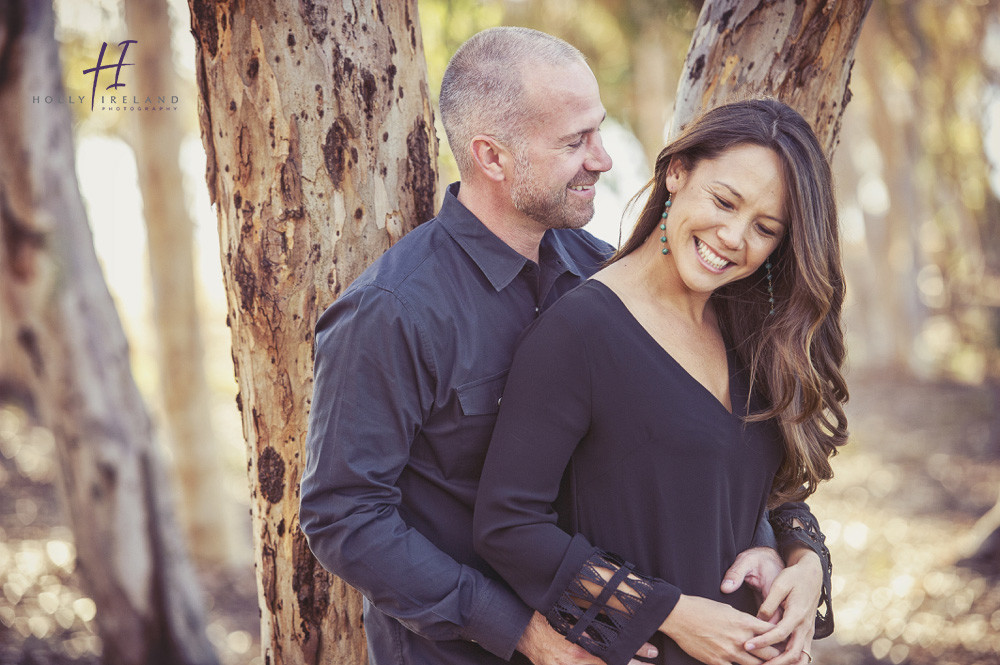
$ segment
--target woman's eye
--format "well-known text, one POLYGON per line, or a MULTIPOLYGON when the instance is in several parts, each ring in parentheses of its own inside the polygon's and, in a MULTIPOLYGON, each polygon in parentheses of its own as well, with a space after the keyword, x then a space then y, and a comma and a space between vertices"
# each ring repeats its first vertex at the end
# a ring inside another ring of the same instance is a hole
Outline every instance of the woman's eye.
POLYGON ((760 224, 762 225, 758 225, 759 232, 763 235, 770 238, 776 237, 777 233, 766 225, 760 224))
POLYGON ((734 209, 733 205, 726 200, 716 195, 714 196, 716 203, 716 205, 721 208, 726 210, 730 210, 734 209))

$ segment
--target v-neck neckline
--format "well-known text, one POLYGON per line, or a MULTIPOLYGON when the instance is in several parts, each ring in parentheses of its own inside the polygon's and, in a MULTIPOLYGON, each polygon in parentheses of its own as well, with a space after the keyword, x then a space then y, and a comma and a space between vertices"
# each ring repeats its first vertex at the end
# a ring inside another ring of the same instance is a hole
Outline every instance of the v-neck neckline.
POLYGON ((692 383, 724 413, 728 416, 735 418, 742 418, 741 413, 737 413, 737 404, 742 404, 743 395, 737 395, 735 376, 736 375, 734 354, 726 345, 726 359, 728 380, 729 400, 733 410, 730 410, 716 395, 697 379, 666 349, 638 319, 632 311, 612 288, 600 280, 591 278, 585 283, 601 285, 599 290, 611 296, 616 306, 624 310, 632 324, 639 329, 648 342, 654 346, 688 381, 692 383))

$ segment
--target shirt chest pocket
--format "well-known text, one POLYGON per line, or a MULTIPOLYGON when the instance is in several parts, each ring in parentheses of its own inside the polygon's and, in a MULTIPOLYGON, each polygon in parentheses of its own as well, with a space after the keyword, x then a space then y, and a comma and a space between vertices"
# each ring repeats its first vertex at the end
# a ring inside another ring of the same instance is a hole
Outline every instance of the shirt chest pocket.
POLYGON ((459 386, 456 390, 463 415, 467 416, 496 415, 499 409, 500 402, 509 371, 505 371, 459 386))

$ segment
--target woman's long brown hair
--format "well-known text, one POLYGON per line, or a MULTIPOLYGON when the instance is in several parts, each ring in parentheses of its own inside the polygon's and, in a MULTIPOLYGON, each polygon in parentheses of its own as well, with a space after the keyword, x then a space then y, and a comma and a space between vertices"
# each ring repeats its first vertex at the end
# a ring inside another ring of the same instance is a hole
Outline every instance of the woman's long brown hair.
POLYGON ((749 143, 774 150, 784 168, 788 231, 771 258, 775 314, 770 314, 765 267, 748 277, 721 287, 711 295, 723 336, 750 372, 752 387, 771 407, 748 418, 753 421, 775 418, 783 434, 786 456, 773 482, 770 505, 806 498, 821 481, 833 477, 829 459, 847 439, 847 424, 843 406, 849 395, 841 370, 846 353, 840 319, 845 292, 838 234, 837 214, 829 165, 810 125, 795 111, 777 100, 757 99, 722 105, 702 114, 658 155, 652 179, 633 201, 649 190, 649 197, 631 235, 611 259, 611 263, 638 249, 659 224, 667 197, 666 172, 672 158, 679 158, 687 169, 694 169, 701 160, 714 159, 730 148, 749 143))

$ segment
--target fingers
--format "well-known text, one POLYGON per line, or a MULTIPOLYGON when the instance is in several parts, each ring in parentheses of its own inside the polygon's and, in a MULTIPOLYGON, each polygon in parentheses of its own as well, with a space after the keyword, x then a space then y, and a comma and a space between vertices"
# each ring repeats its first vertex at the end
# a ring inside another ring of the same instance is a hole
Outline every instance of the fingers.
POLYGON ((725 593, 731 593, 737 590, 743 584, 747 577, 752 572, 753 564, 749 557, 745 556, 746 553, 741 553, 727 571, 721 585, 721 590, 725 593))
POLYGON ((758 611, 757 616, 766 620, 770 619, 775 613, 786 601, 790 596, 794 588, 786 584, 784 579, 780 578, 772 585, 769 593, 764 600, 758 611))
POLYGON ((781 656, 783 652, 775 646, 767 646, 753 650, 752 655, 764 661, 769 661, 777 657, 781 656))
MULTIPOLYGON (((637 651, 635 655, 638 657, 647 658, 655 658, 658 654, 658 649, 649 643, 644 643, 637 651)), ((632 658, 627 665, 646 665, 632 658)))
POLYGON ((767 661, 767 665, 807 665, 811 660, 811 655, 805 655, 811 648, 814 624, 799 624, 793 632, 787 642, 783 653, 777 657, 767 661))
POLYGON ((761 648, 781 643, 786 640, 795 628, 795 624, 788 622, 779 622, 772 630, 756 636, 744 644, 744 648, 748 651, 754 651, 761 648))
POLYGON ((784 652, 780 652, 778 656, 772 659, 766 661, 766 665, 803 665, 802 661, 806 660, 801 649, 794 648, 789 645, 784 652))
MULTIPOLYGON (((811 629, 808 633, 803 649, 802 648, 803 653, 807 658, 807 663, 812 663, 813 659, 811 654, 812 648, 812 638, 814 631, 811 629)), ((800 665, 806 665, 805 663, 800 665)))
POLYGON ((731 593, 743 584, 747 584, 765 595, 769 593, 772 584, 784 567, 784 563, 773 548, 767 547, 756 547, 745 551, 739 554, 733 564, 726 573, 722 582, 721 588, 724 593, 731 593))
POLYGON ((658 654, 658 649, 649 643, 644 643, 639 649, 636 653, 636 656, 646 658, 655 658, 658 654))
POLYGON ((742 665, 760 665, 765 662, 756 656, 746 652, 738 652, 727 656, 728 662, 735 663, 742 665))

